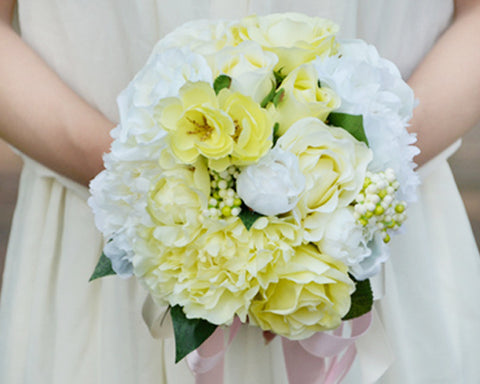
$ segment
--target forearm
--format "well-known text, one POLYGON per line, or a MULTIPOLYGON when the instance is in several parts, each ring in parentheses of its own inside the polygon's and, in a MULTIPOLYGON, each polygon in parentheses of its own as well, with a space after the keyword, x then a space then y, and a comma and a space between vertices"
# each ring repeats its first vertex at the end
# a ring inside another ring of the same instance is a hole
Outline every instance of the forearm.
POLYGON ((455 20, 410 78, 409 82, 420 102, 414 113, 410 130, 418 134, 418 145, 422 152, 415 160, 421 165, 436 155, 452 143, 480 121, 480 6, 478 0, 475 5, 459 11, 456 15, 455 20))
POLYGON ((114 125, 99 112, 90 106, 66 85, 61 80, 20 38, 5 21, 0 21, 0 137, 14 146, 24 153, 56 171, 86 185, 102 168, 102 153, 107 151, 110 143, 109 131, 114 125))

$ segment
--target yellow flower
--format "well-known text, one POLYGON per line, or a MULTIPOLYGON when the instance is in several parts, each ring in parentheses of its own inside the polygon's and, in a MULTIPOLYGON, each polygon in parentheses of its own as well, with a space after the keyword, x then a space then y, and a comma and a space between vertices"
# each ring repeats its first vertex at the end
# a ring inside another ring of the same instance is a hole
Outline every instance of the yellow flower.
MULTIPOLYGON (((180 165, 164 171, 161 178, 154 186, 148 195, 147 210, 155 226, 150 235, 166 246, 184 246, 191 242, 202 228, 201 214, 208 205, 208 197, 210 193, 210 177, 204 161, 199 160, 194 165, 189 167, 180 165)), ((165 156, 161 156, 161 163, 165 163, 165 156)))
POLYGON ((295 248, 295 255, 286 263, 279 262, 273 269, 271 282, 266 289, 261 289, 252 302, 249 312, 249 320, 261 328, 289 338, 298 340, 307 338, 317 332, 333 329, 339 326, 342 318, 349 310, 351 303, 350 295, 354 290, 354 284, 348 277, 347 268, 344 264, 326 255, 321 254, 314 245, 303 245, 295 248))
POLYGON ((269 113, 251 98, 240 93, 236 92, 231 92, 225 89, 219 93, 219 100, 221 108, 230 116, 234 123, 235 129, 233 136, 234 143, 232 155, 232 163, 236 165, 245 165, 256 162, 259 158, 263 157, 270 148, 272 144, 272 140, 273 122, 269 113))
POLYGON ((318 241, 322 238, 327 220, 325 215, 329 215, 336 210, 347 206, 352 202, 363 186, 367 166, 372 158, 372 151, 363 143, 358 141, 345 130, 341 128, 329 127, 316 118, 305 118, 295 122, 277 142, 282 149, 290 151, 298 157, 300 169, 306 178, 306 190, 297 205, 297 213, 302 219, 306 241, 318 241))
POLYGON ((232 80, 229 89, 243 94, 252 97, 257 103, 261 103, 264 98, 269 94, 275 81, 274 72, 274 68, 278 61, 278 57, 273 53, 262 49, 260 45, 252 41, 246 41, 236 46, 224 48, 215 54, 213 61, 213 68, 214 78, 222 74, 228 75, 232 80))
POLYGON ((182 305, 187 318, 203 318, 214 324, 230 324, 236 314, 245 322, 251 299, 258 293, 258 282, 252 278, 252 273, 256 273, 257 261, 262 265, 269 263, 271 256, 268 251, 260 254, 261 261, 255 256, 248 242, 238 241, 237 236, 250 240, 242 223, 236 218, 221 222, 217 220, 208 230, 206 229, 190 243, 183 247, 166 247, 157 242, 141 242, 137 246, 137 256, 133 262, 137 276, 150 292, 157 303, 167 302, 172 305, 182 305), (142 256, 142 246, 146 249, 142 256))
POLYGON ((233 140, 231 136, 235 133, 234 122, 225 112, 219 109, 218 101, 214 91, 208 83, 202 82, 192 83, 188 82, 180 89, 178 98, 166 98, 161 100, 157 108, 158 119, 162 127, 169 132, 171 149, 177 158, 183 163, 192 164, 197 160, 198 156, 202 155, 210 159, 220 159, 229 155, 233 149, 233 140))
POLYGON ((261 287, 265 287, 276 277, 271 273, 276 264, 288 262, 294 255, 294 245, 302 243, 301 229, 291 216, 285 219, 264 217, 256 221, 249 232, 240 219, 232 217, 224 220, 204 218, 203 229, 188 243, 183 246, 172 244, 167 245, 165 240, 152 235, 156 228, 147 228, 139 235, 135 248, 136 255, 133 261, 135 274, 139 280, 152 295, 158 304, 182 305, 188 318, 203 318, 214 324, 230 324, 235 316, 239 316, 242 321, 246 319, 251 302, 261 287))
POLYGON ((313 60, 318 56, 325 57, 336 53, 335 35, 339 27, 331 21, 296 13, 285 13, 283 14, 276 14, 260 17, 255 15, 244 18, 237 24, 232 27, 232 33, 238 43, 248 40, 252 40, 258 43, 265 49, 274 52, 280 59, 275 69, 283 68, 286 74, 300 65, 313 60))
POLYGON ((305 117, 315 117, 323 121, 325 121, 332 110, 337 109, 340 105, 340 98, 329 88, 318 86, 318 75, 313 65, 307 64, 297 68, 288 75, 279 87, 285 91, 283 99, 276 108, 270 103, 271 110, 274 115, 274 120, 279 123, 279 134, 283 135, 293 123, 305 117))

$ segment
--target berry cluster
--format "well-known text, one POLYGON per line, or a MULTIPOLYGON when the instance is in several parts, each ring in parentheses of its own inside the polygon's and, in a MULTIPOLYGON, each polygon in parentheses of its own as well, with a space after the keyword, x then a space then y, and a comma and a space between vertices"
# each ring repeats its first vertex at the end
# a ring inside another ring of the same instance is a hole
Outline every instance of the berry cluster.
POLYGON ((227 218, 231 216, 238 216, 241 211, 242 200, 239 197, 235 189, 235 183, 236 179, 239 175, 239 169, 231 164, 225 171, 219 172, 210 169, 211 187, 211 193, 208 204, 208 209, 203 213, 207 216, 213 218, 227 218))
POLYGON ((393 169, 389 168, 383 172, 375 173, 367 172, 363 188, 354 201, 354 215, 359 224, 368 229, 381 231, 385 243, 390 242, 389 230, 397 230, 403 223, 406 219, 406 202, 396 200, 396 192, 399 188, 399 184, 397 180, 393 169))

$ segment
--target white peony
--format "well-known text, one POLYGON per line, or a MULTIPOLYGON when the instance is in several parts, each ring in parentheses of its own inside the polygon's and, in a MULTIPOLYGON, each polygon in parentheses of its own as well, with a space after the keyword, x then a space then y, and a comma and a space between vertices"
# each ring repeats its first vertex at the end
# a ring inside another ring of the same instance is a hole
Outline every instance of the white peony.
POLYGON ((264 215, 272 216, 287 212, 293 209, 296 205, 301 195, 305 188, 305 177, 300 171, 297 157, 291 153, 283 150, 279 147, 275 147, 257 163, 246 167, 240 174, 237 180, 237 190, 238 194, 245 204, 255 211, 264 215))

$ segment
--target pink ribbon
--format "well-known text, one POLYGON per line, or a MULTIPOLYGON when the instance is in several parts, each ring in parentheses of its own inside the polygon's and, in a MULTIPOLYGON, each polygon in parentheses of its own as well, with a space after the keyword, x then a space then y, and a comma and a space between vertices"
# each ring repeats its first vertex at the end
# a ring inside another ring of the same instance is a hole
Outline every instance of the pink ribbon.
MULTIPOLYGON (((298 341, 282 338, 282 343, 287 373, 290 384, 335 384, 340 382, 351 367, 356 355, 355 341, 368 330, 372 322, 372 312, 350 321, 350 333, 346 336, 342 334, 347 330, 344 323, 337 329, 330 333, 318 333, 307 339, 298 341)), ((236 335, 241 324, 239 319, 236 317, 230 329, 229 339, 226 347, 224 341, 224 331, 220 327, 196 350, 189 354, 186 358, 188 364, 195 376, 196 384, 223 384, 224 357, 227 349, 236 335)))
POLYGON ((372 313, 370 312, 360 317, 350 321, 351 332, 348 336, 344 336, 345 325, 344 323, 332 333, 318 333, 305 340, 294 341, 282 337, 282 342, 287 373, 290 384, 335 384, 340 382, 348 372, 355 358, 356 354, 355 341, 368 330, 372 322, 372 313))
POLYGON ((237 333, 241 325, 239 318, 235 317, 234 321, 229 332, 229 339, 226 347, 224 344, 224 330, 218 326, 214 333, 198 348, 185 357, 189 367, 195 376, 195 384, 223 384, 224 359, 227 348, 231 344, 237 333))

